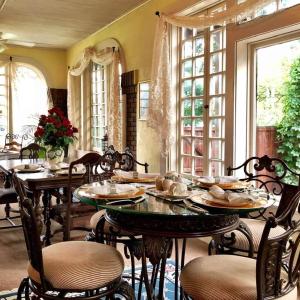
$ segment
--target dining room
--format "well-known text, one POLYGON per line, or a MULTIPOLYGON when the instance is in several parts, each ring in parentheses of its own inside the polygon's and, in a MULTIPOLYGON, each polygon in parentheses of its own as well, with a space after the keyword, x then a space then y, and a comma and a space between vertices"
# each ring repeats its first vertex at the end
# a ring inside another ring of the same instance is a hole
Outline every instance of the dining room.
POLYGON ((0 299, 63 299, 68 298, 93 299, 229 299, 299 299, 300 195, 299 129, 300 93, 300 0, 175 0, 81 1, 69 0, 48 2, 0 0, 0 290, 0 299))

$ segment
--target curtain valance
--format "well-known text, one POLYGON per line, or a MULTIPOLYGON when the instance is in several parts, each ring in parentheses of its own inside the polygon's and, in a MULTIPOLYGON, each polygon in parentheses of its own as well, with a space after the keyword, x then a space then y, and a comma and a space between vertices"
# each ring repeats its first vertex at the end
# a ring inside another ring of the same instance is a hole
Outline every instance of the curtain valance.
POLYGON ((98 51, 93 47, 87 47, 84 51, 77 65, 69 69, 68 76, 68 113, 71 120, 80 129, 79 136, 79 142, 76 147, 79 148, 89 150, 91 142, 90 135, 90 119, 91 79, 91 75, 88 68, 90 61, 103 66, 109 66, 110 74, 109 83, 108 120, 108 129, 109 143, 114 145, 116 149, 121 149, 121 124, 120 120, 121 116, 120 107, 120 89, 118 67, 120 62, 119 51, 114 51, 114 48, 108 48, 98 51))

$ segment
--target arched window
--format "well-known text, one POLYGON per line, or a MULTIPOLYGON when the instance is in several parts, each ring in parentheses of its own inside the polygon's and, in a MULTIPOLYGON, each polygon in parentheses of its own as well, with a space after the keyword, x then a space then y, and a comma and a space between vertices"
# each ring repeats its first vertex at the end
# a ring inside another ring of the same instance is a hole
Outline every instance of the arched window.
MULTIPOLYGON (((11 62, 0 68, 0 136, 4 136, 7 132, 22 134, 26 133, 31 137, 39 118, 39 115, 46 114, 48 107, 47 86, 45 78, 42 73, 42 72, 32 65, 25 63, 11 62)), ((5 139, 1 139, 0 143, 5 139)))

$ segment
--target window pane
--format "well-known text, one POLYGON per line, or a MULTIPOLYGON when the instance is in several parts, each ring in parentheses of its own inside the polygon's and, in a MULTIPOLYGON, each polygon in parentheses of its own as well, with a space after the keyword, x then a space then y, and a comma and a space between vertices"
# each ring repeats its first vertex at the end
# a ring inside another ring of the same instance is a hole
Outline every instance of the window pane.
POLYGON ((194 116, 198 116, 198 117, 203 115, 203 100, 201 99, 195 99, 194 104, 194 116))
POLYGON ((222 133, 222 120, 220 119, 214 119, 210 121, 210 128, 209 137, 216 137, 221 138, 223 136, 222 133))
POLYGON ((202 57, 200 58, 196 58, 195 61, 195 67, 194 74, 195 76, 199 76, 204 75, 204 58, 202 57))
POLYGON ((183 106, 183 116, 191 116, 192 114, 192 107, 191 100, 187 100, 189 99, 185 100, 184 99, 183 106))
POLYGON ((192 60, 187 60, 189 61, 185 61, 183 64, 182 71, 182 76, 183 78, 192 77, 192 60))
POLYGON ((210 43, 210 51, 213 52, 219 50, 221 50, 223 46, 222 45, 222 31, 216 31, 211 34, 210 43))
POLYGON ((183 173, 190 174, 192 174, 192 158, 190 157, 183 157, 183 173))
POLYGON ((202 78, 197 78, 196 80, 195 78, 194 85, 194 96, 203 96, 204 90, 204 79, 202 78))
POLYGON ((200 139, 198 138, 194 140, 194 153, 192 153, 196 156, 203 156, 203 139, 200 139))
POLYGON ((198 118, 193 121, 194 123, 193 129, 194 129, 193 135, 198 137, 202 137, 204 136, 203 131, 203 120, 199 118, 198 118))
POLYGON ((201 158, 195 158, 195 175, 198 176, 202 176, 204 175, 203 170, 203 159, 201 158))
POLYGON ((185 80, 183 81, 182 90, 182 94, 183 98, 185 96, 191 96, 192 94, 192 80, 185 80))
POLYGON ((202 55, 203 55, 204 51, 204 38, 202 37, 200 38, 195 39, 194 46, 194 54, 195 56, 202 55))
POLYGON ((210 60, 210 73, 214 73, 221 72, 223 70, 222 63, 222 52, 218 52, 220 53, 215 53, 211 55, 210 60))
POLYGON ((183 58, 188 58, 192 57, 193 49, 192 45, 192 41, 186 41, 185 43, 184 41, 183 48, 183 58))
POLYGON ((209 115, 212 116, 220 116, 224 115, 223 108, 222 97, 214 97, 210 100, 209 111, 209 115))
POLYGON ((215 76, 211 76, 210 81, 210 95, 215 95, 222 94, 224 93, 223 86, 224 88, 223 81, 223 76, 221 75, 213 75, 215 76))
POLYGON ((192 152, 192 139, 190 137, 186 137, 182 139, 182 153, 185 154, 191 154, 192 152))
POLYGON ((210 158, 213 159, 222 159, 222 141, 218 140, 212 140, 210 146, 210 158))
POLYGON ((211 175, 214 176, 221 176, 223 173, 222 167, 222 163, 220 162, 212 161, 210 164, 210 169, 212 173, 211 175))

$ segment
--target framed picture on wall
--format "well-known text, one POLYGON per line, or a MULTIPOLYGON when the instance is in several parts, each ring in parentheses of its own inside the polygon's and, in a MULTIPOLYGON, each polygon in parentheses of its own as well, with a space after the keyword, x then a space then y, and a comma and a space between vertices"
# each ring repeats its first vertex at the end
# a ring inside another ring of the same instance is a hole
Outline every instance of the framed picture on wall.
POLYGON ((141 82, 140 81, 138 90, 139 100, 139 119, 142 120, 147 120, 148 118, 149 103, 150 91, 150 81, 144 81, 146 82, 141 82))

